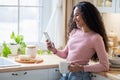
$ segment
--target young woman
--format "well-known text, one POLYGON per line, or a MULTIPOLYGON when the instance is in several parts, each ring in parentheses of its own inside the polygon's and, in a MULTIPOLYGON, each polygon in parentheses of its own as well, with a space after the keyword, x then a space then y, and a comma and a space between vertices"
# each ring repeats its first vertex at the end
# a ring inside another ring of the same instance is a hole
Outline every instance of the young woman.
POLYGON ((107 54, 108 50, 108 46, 107 41, 108 41, 106 33, 102 19, 100 14, 96 7, 92 4, 84 1, 85 2, 80 2, 76 5, 73 8, 71 16, 69 23, 69 39, 66 46, 63 50, 59 50, 54 47, 52 47, 51 43, 47 41, 47 48, 53 52, 53 53, 62 58, 66 59, 69 64, 70 62, 69 68, 70 72, 66 74, 66 76, 61 78, 61 80, 91 80, 90 77, 90 72, 97 72, 108 71, 109 69, 109 63, 107 54), (91 59, 99 62, 95 64, 88 64, 91 59))

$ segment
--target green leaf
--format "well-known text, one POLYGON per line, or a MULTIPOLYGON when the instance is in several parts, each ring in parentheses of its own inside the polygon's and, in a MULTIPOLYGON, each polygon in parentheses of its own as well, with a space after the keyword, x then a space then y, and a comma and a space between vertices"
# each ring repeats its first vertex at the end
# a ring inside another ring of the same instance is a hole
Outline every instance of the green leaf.
POLYGON ((10 36, 11 39, 14 39, 15 37, 15 35, 13 31, 12 34, 10 36))
POLYGON ((41 55, 43 54, 43 51, 42 50, 38 50, 38 54, 41 55))
POLYGON ((46 51, 48 52, 46 53, 51 54, 51 51, 49 50, 46 51))
POLYGON ((14 40, 16 44, 20 44, 20 47, 19 52, 24 54, 25 52, 26 44, 23 40, 23 35, 19 35, 19 34, 15 36, 14 32, 12 32, 11 36, 11 40, 12 38, 14 40))
POLYGON ((3 46, 2 53, 3 58, 4 57, 8 57, 8 55, 12 53, 10 49, 7 45, 5 41, 2 46, 3 46))

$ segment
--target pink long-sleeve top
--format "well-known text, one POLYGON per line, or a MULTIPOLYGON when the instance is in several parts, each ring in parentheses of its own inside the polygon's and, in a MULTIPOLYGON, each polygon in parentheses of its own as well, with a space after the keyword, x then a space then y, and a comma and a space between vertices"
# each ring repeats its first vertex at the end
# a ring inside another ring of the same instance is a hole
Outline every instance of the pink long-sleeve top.
POLYGON ((95 72, 108 71, 109 69, 109 63, 107 53, 105 49, 104 43, 102 37, 98 34, 94 32, 90 31, 91 32, 84 32, 79 29, 74 29, 71 33, 69 37, 69 39, 67 44, 63 50, 57 50, 56 56, 57 54, 58 56, 67 60, 67 62, 71 63, 74 62, 78 63, 82 65, 84 65, 84 71, 95 72), (96 52, 97 54, 99 59, 99 63, 93 64, 88 64, 91 58, 94 54, 96 52))

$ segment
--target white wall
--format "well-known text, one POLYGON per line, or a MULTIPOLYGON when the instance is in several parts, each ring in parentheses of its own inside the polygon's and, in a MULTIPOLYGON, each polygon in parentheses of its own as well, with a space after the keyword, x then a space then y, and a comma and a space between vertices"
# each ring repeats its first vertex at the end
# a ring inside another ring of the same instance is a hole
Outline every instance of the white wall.
POLYGON ((110 31, 114 31, 117 35, 119 40, 120 40, 120 14, 116 13, 104 13, 102 14, 104 22, 107 32, 108 34, 110 31))

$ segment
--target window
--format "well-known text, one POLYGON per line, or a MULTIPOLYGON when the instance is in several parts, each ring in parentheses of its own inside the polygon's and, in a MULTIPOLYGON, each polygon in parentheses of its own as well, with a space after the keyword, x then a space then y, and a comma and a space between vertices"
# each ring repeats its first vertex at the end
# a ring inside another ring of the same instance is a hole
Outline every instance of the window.
POLYGON ((52 8, 54 4, 53 2, 55 1, 52 0, 0 0, 0 43, 4 43, 2 42, 5 41, 8 43, 12 40, 10 40, 10 35, 14 30, 15 34, 20 34, 24 36, 24 41, 28 43, 39 43, 42 37, 42 34, 44 30, 45 30, 48 23, 51 15, 52 13, 52 8))

